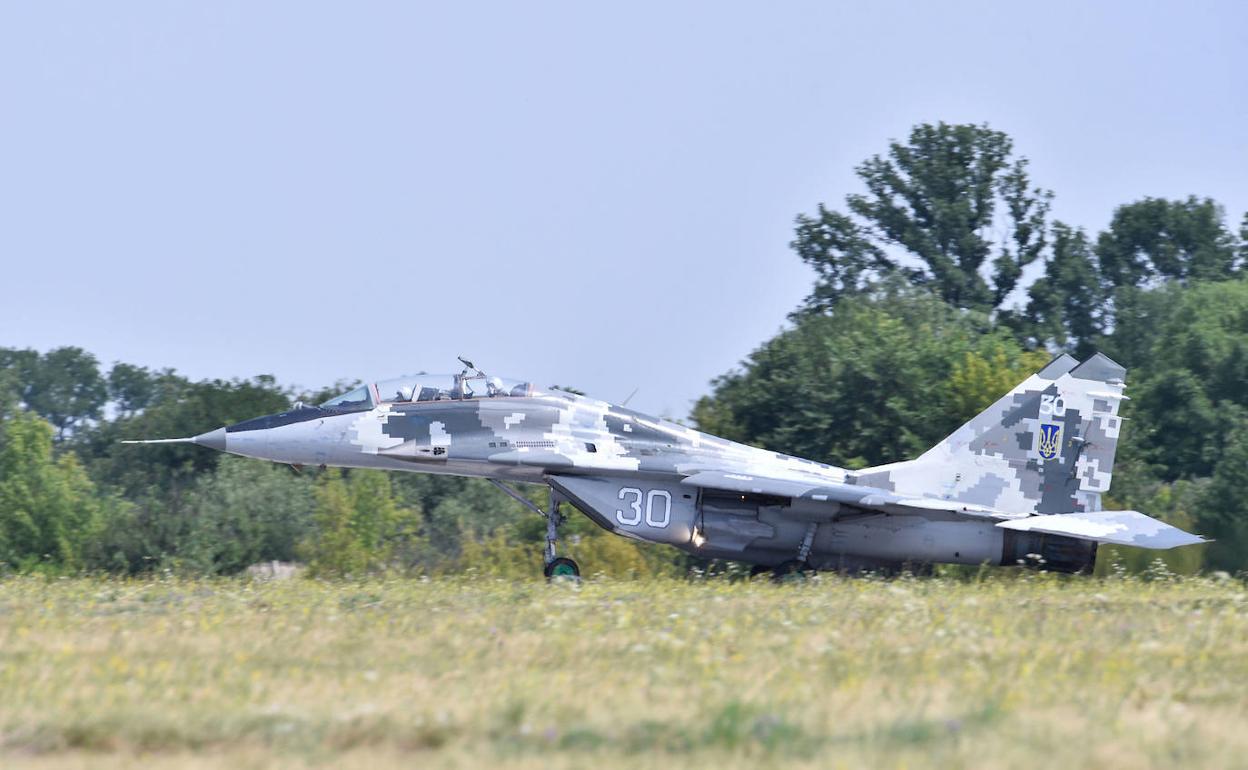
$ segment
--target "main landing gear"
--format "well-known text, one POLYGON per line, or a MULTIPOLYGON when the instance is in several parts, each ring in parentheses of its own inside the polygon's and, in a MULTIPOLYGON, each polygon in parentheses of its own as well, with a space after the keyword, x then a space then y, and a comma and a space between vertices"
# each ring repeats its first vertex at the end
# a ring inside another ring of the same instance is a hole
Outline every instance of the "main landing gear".
POLYGON ((750 574, 751 580, 770 571, 772 579, 778 583, 801 582, 813 577, 817 572, 808 561, 818 527, 818 523, 812 522, 808 527, 796 554, 796 558, 788 560, 771 567, 764 565, 755 565, 751 567, 750 574))
POLYGON ((556 544, 558 537, 558 527, 566 520, 560 510, 561 500, 553 488, 550 489, 548 511, 544 511, 513 489, 497 479, 488 479, 492 484, 522 504, 545 518, 547 523, 546 540, 543 557, 545 577, 549 580, 566 580, 579 581, 580 577, 579 565, 572 558, 556 556, 556 544))

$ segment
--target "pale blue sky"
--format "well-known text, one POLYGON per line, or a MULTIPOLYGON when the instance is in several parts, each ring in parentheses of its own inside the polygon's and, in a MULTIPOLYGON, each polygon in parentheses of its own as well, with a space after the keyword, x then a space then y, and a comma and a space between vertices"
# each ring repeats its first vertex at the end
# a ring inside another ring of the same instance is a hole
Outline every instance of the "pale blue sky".
POLYGON ((1143 196, 1211 195, 1236 223, 1248 205, 1248 18, 1245 3, 1083 2, 1041 3, 518 3, 4 2, 0 14, 0 346, 85 346, 103 359, 173 367, 194 378, 274 373, 284 382, 314 386, 344 377, 379 378, 415 370, 449 371, 459 353, 500 374, 574 385, 617 402, 639 385, 634 407, 681 417, 709 383, 777 330, 810 287, 811 274, 788 249, 794 215, 856 189, 851 167, 920 121, 985 121, 1013 135, 1039 183, 1056 191, 1056 215, 1094 230, 1106 223, 1114 206, 1143 196))

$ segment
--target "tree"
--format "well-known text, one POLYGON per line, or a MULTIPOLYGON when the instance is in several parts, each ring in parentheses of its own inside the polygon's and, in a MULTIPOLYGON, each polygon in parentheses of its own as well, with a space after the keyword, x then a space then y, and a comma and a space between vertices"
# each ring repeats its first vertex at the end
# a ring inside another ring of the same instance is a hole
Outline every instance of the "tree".
POLYGON ((1233 277, 1237 267, 1235 236, 1226 228, 1223 208, 1211 199, 1191 196, 1181 201, 1147 198, 1117 208, 1108 229, 1098 237, 1096 251, 1106 295, 1124 287, 1143 287, 1166 279, 1184 282, 1195 280, 1217 281, 1233 277))
POLYGON ((31 349, 0 348, 0 369, 18 401, 23 401, 26 394, 26 388, 36 375, 35 371, 39 362, 39 353, 31 349))
POLYGON ((1220 412, 1206 393, 1202 382, 1188 369, 1164 369, 1133 390, 1129 414, 1136 418, 1131 428, 1136 434, 1133 439, 1140 447, 1141 454, 1163 480, 1171 481, 1184 477, 1209 476, 1217 460, 1218 444, 1217 437, 1222 431, 1220 412))
POLYGON ((820 203, 815 216, 800 214, 796 221, 796 237, 790 244, 802 260, 816 271, 817 280, 810 296, 806 299, 804 309, 810 311, 828 311, 843 297, 855 295, 866 291, 883 276, 901 272, 917 285, 926 281, 923 271, 896 263, 876 242, 870 228, 839 212, 830 210, 820 203))
POLYGON ((28 385, 24 399, 29 407, 44 417, 57 428, 57 439, 63 439, 68 431, 85 420, 98 418, 108 395, 95 356, 77 347, 62 347, 48 352, 40 358, 33 381, 28 385))
POLYGON ((1044 355, 1027 357, 1007 335, 992 331, 984 317, 953 309, 927 292, 894 280, 866 295, 842 300, 833 315, 808 315, 752 353, 742 369, 715 380, 713 393, 697 402, 692 415, 700 429, 757 446, 852 468, 911 458, 940 440, 977 411, 985 400, 998 397, 1041 365, 1044 355), (958 366, 964 367, 952 388, 950 377, 958 366), (969 353, 985 361, 982 367, 967 358, 969 353))
POLYGON ((311 532, 314 501, 312 481, 306 476, 295 476, 289 469, 248 459, 224 457, 216 472, 202 478, 188 497, 186 507, 190 513, 191 529, 176 550, 177 560, 182 567, 201 573, 228 574, 239 572, 258 562, 296 560, 296 548, 311 532))
MULTIPOLYGON (((440 550, 452 556, 465 539, 483 540, 501 528, 505 528, 516 521, 534 515, 530 511, 483 480, 468 480, 457 493, 444 498, 434 507, 429 509, 424 526, 424 531, 430 542, 440 550)), ((534 502, 542 506, 547 504, 540 496, 530 494, 534 502)))
POLYGON ((954 307, 987 310, 1000 306, 1016 287, 1025 267, 1038 259, 1046 247, 1047 220, 1052 194, 1031 185, 1026 158, 1014 158, 1011 138, 984 125, 953 125, 942 123, 916 125, 906 143, 891 141, 887 156, 874 155, 855 169, 868 192, 846 196, 847 215, 820 205, 815 216, 799 215, 793 248, 818 274, 816 287, 806 302, 807 311, 828 311, 841 297, 860 292, 883 276, 897 273, 916 285, 930 285, 939 296, 954 307), (982 274, 991 256, 991 284, 982 274))
POLYGON ((195 446, 180 444, 153 446, 121 445, 123 439, 192 436, 246 419, 288 409, 290 398, 271 376, 263 375, 248 380, 188 382, 170 371, 154 377, 154 393, 151 403, 139 414, 123 416, 85 433, 74 442, 97 479, 107 479, 132 498, 141 497, 153 488, 167 494, 171 488, 189 486, 198 477, 210 475, 217 467, 222 455, 195 446))
POLYGON ((1163 480, 1210 476, 1219 460, 1235 410, 1248 410, 1248 313, 1248 280, 1199 283, 1186 287, 1174 285, 1143 293, 1150 301, 1136 304, 1149 308, 1136 323, 1149 323, 1147 333, 1133 331, 1122 318, 1114 337, 1122 334, 1132 339, 1142 371, 1138 386, 1132 386, 1129 416, 1134 417, 1142 454, 1156 469, 1163 480))
POLYGON ((1239 268, 1248 265, 1248 211, 1243 216, 1239 233, 1240 244, 1239 253, 1239 268))
POLYGON ((313 574, 358 576, 390 565, 397 541, 404 537, 415 537, 420 513, 399 508, 392 493, 389 477, 382 471, 360 470, 352 471, 347 479, 337 468, 323 472, 317 483, 315 493, 314 532, 303 548, 313 574))
POLYGON ((98 418, 107 399, 107 390, 94 356, 78 347, 63 347, 52 350, 41 356, 34 350, 0 350, 0 367, 12 372, 18 384, 19 398, 27 407, 43 417, 57 428, 57 438, 62 439, 77 425, 87 420, 98 418))
POLYGON ((1041 369, 1048 362, 1047 354, 1038 351, 1022 352, 1006 341, 989 339, 976 350, 964 352, 961 360, 954 363, 949 375, 947 402, 955 417, 964 423, 986 409, 1032 374, 1041 369))
POLYGON ((1248 420, 1241 414, 1229 431, 1215 472, 1201 501, 1199 521, 1203 534, 1214 538, 1215 542, 1207 547, 1206 563, 1211 567, 1230 571, 1243 570, 1248 563, 1245 555, 1248 551, 1248 420))
MULTIPOLYGON (((1095 340, 1098 349, 1129 369, 1147 371, 1153 368, 1153 352, 1163 330, 1168 327, 1170 318, 1183 301, 1185 287, 1176 283, 1169 283, 1147 290, 1119 290, 1114 300, 1112 332, 1095 340)), ((1139 383, 1138 373, 1131 376, 1132 384, 1139 383)))
POLYGON ((122 416, 130 417, 153 402, 157 394, 157 380, 147 368, 119 362, 110 369, 107 381, 109 398, 115 403, 122 416))
POLYGON ((45 563, 69 570, 82 566, 83 547, 95 536, 99 520, 99 507, 96 489, 72 453, 68 452, 53 460, 52 427, 33 413, 19 411, 4 423, 0 452, 0 561, 11 567, 28 568, 45 563))
POLYGON ((316 501, 314 536, 305 547, 305 553, 314 573, 348 575, 362 573, 367 562, 367 556, 353 530, 355 512, 348 487, 338 469, 330 469, 322 474, 315 491, 316 501))
MULTIPOLYGON (((1052 227, 1052 248, 1046 261, 1044 273, 1028 289, 1029 300, 1025 312, 1021 337, 1030 337, 1042 344, 1048 343, 1074 353, 1077 357, 1084 358, 1095 352, 1092 348, 1095 337, 1103 331, 1104 317, 1102 311, 1103 305, 1097 268, 1090 242, 1082 230, 1055 221, 1052 227)), ((1018 327, 1008 319, 1003 319, 1009 325, 1018 327)))
MULTIPOLYGON (((19 400, 17 380, 14 372, 10 371, 0 364, 0 425, 19 410, 19 400)), ((4 354, 0 350, 0 355, 4 354)))

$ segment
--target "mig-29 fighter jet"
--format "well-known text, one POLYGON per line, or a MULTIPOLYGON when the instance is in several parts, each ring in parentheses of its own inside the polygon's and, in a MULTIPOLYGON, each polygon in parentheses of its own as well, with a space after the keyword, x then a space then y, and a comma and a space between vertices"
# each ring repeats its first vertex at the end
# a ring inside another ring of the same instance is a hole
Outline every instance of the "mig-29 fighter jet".
POLYGON ((1125 369, 1099 353, 1081 364, 1067 354, 1058 357, 917 459, 854 471, 736 443, 592 398, 487 375, 468 362, 459 374, 410 376, 364 385, 314 407, 297 403, 291 411, 241 422, 190 438, 157 441, 188 442, 226 452, 285 464, 381 469, 482 477, 547 519, 546 576, 579 576, 580 566, 555 551, 564 502, 615 534, 676 547, 700 555, 750 563, 777 576, 820 569, 891 571, 905 564, 1031 565, 1059 572, 1089 572, 1100 542, 1164 550, 1205 541, 1137 511, 1102 511, 1101 496, 1109 489, 1120 430, 1125 369), (543 511, 509 485, 515 482, 548 485, 550 503, 543 511))

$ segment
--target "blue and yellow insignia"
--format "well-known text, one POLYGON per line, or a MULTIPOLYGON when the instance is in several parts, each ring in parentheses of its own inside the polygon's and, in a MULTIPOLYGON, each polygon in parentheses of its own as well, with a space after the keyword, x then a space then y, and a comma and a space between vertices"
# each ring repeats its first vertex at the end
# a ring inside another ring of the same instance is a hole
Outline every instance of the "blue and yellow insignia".
POLYGON ((1051 459, 1057 456, 1060 445, 1061 426, 1057 424, 1040 424, 1040 436, 1038 450, 1040 456, 1045 459, 1051 459))

